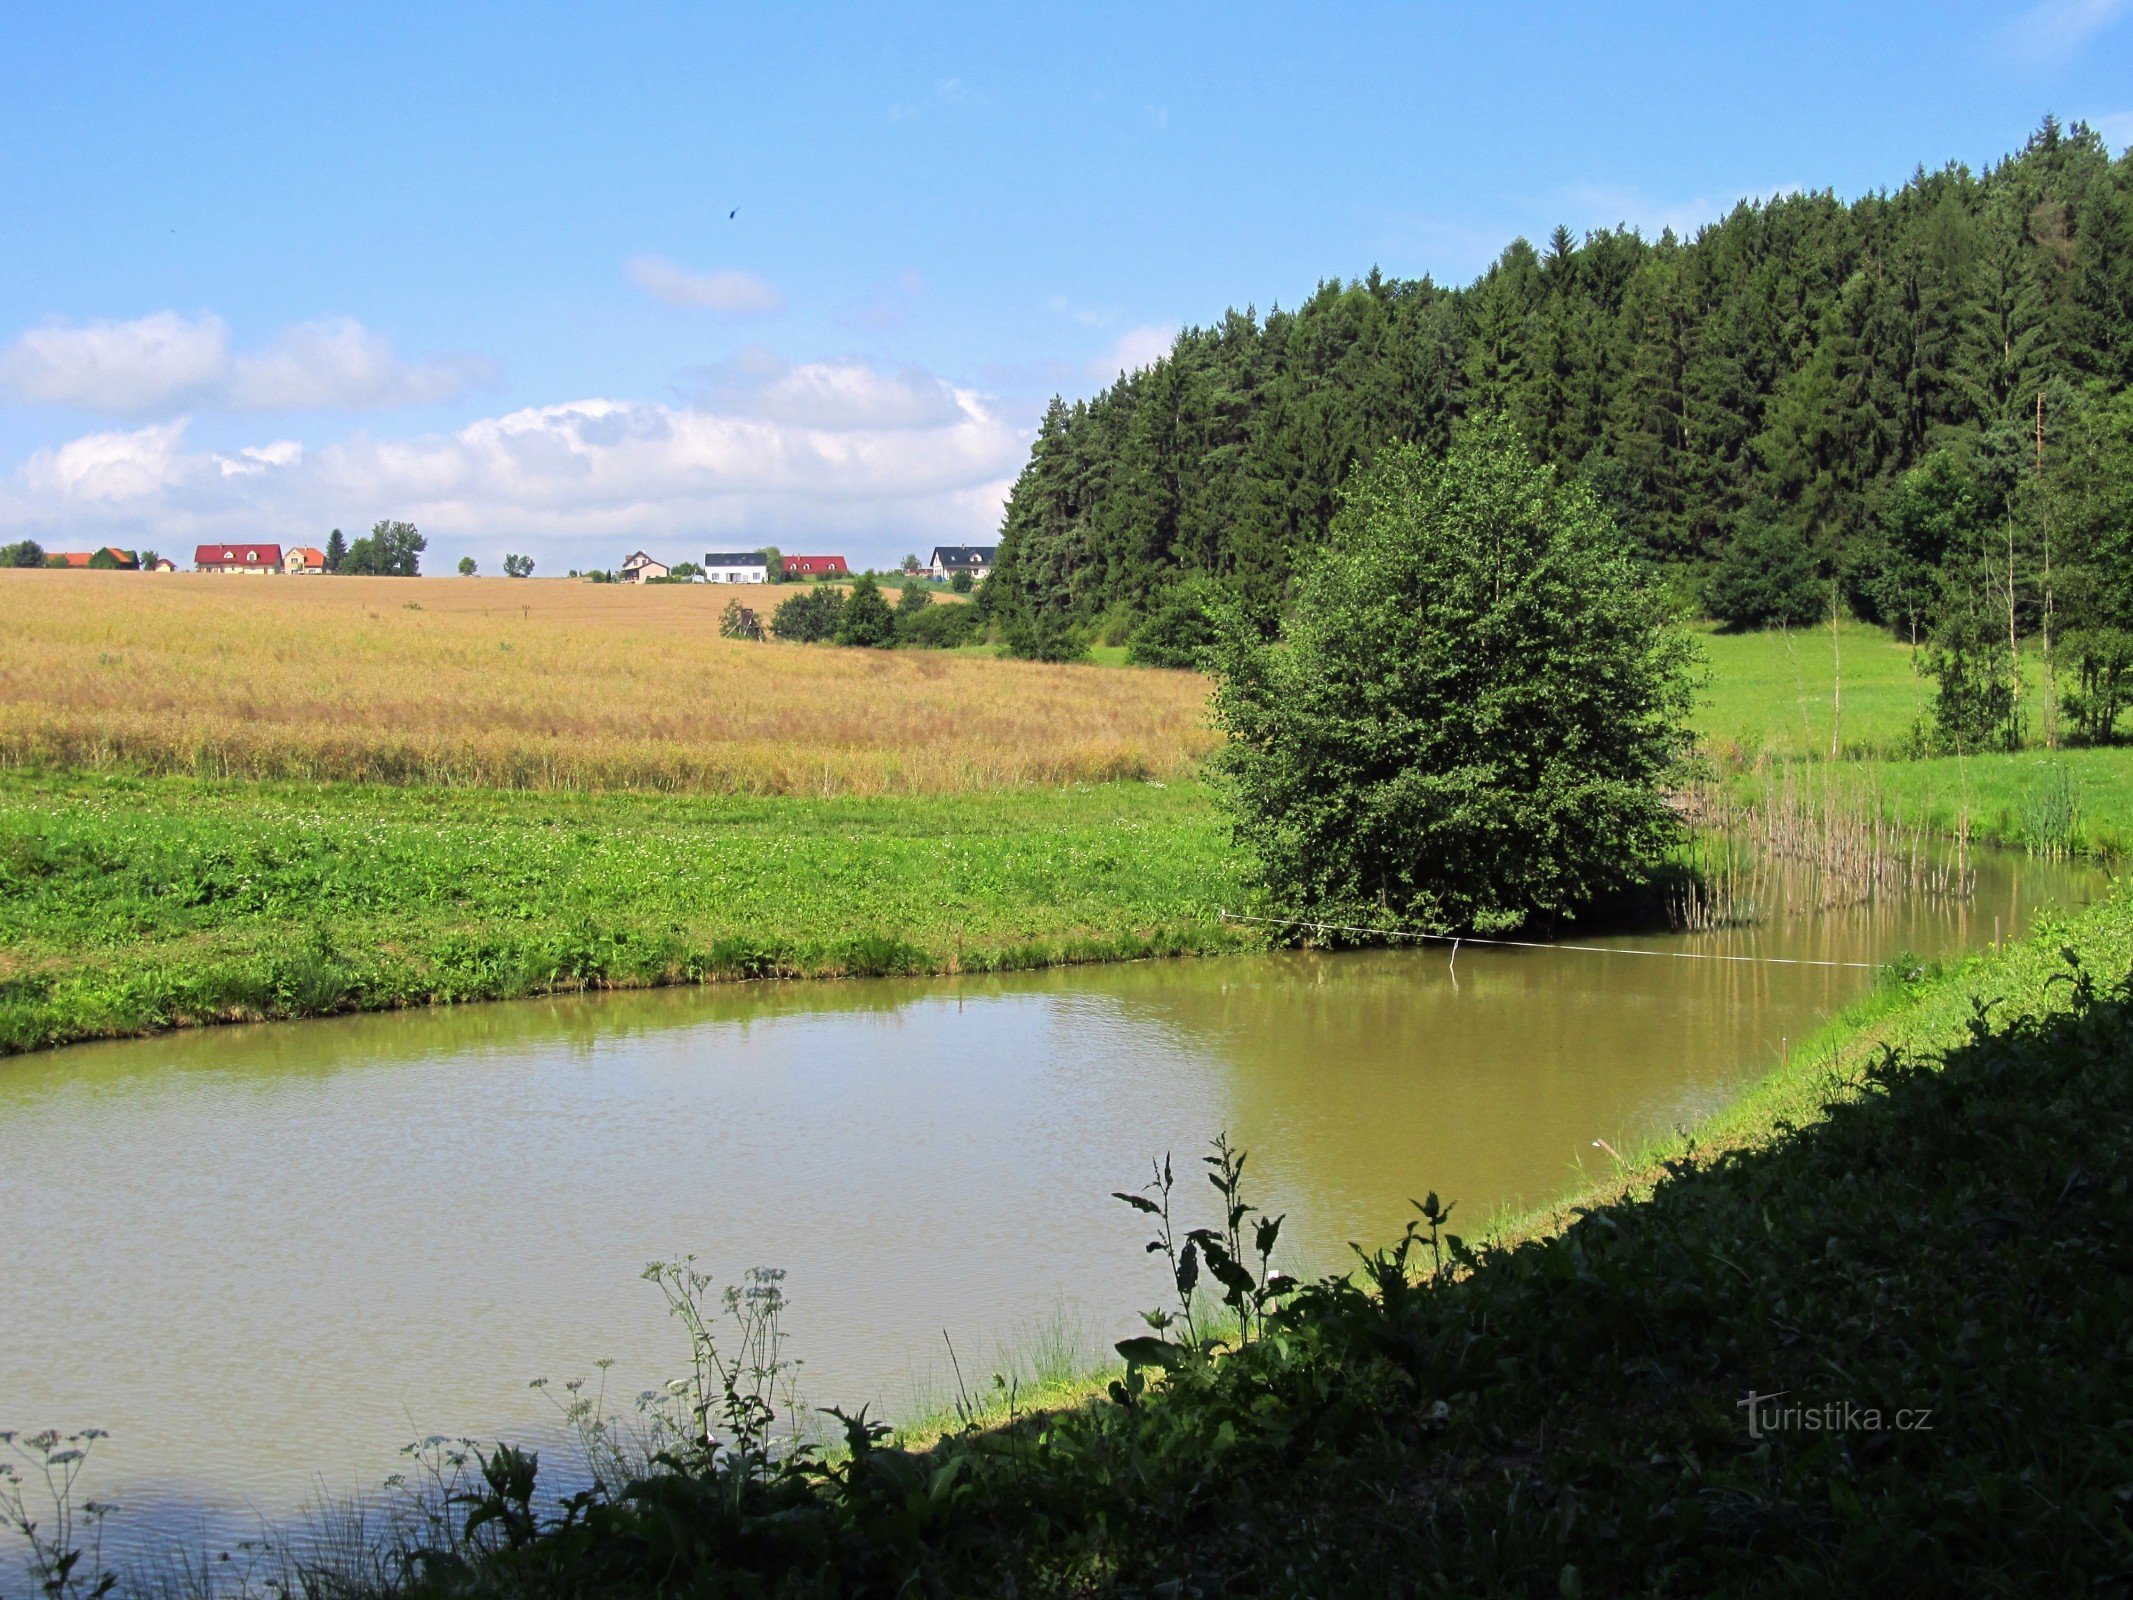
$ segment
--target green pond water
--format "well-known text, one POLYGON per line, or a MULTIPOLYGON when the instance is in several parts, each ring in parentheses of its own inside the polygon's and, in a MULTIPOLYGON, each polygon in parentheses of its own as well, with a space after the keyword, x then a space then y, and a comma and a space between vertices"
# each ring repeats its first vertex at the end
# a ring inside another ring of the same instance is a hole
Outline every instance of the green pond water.
POLYGON ((375 1487, 406 1441, 431 1433, 553 1442, 553 1411, 527 1381, 589 1375, 602 1357, 621 1400, 679 1371, 684 1349, 640 1267, 688 1251, 725 1279, 756 1263, 784 1267, 805 1397, 901 1415, 947 1395, 945 1340, 978 1382, 1016 1345, 1069 1340, 1100 1352, 1164 1297, 1139 1219, 1107 1196, 1145 1181, 1151 1158, 1196 1155, 1219 1130, 1250 1149, 1257 1197, 1289 1215, 1286 1265, 1299 1272, 1340 1266, 1348 1243, 1389 1240, 1426 1189, 1458 1202, 1462 1223, 1561 1194, 1618 1149, 1719 1106, 1873 978, 1860 969, 1672 958, 1723 955, 1875 963, 1899 951, 1939 954, 2017 932, 2041 905, 2081 903, 2101 880, 2076 870, 1987 857, 1974 898, 1780 918, 1747 931, 1592 941, 1648 954, 1479 948, 1285 955, 1084 968, 1001 978, 772 985, 630 993, 191 1033, 0 1061, 0 1428, 108 1428, 85 1487, 122 1505, 113 1529, 124 1540, 204 1528, 218 1542, 317 1498, 375 1487))

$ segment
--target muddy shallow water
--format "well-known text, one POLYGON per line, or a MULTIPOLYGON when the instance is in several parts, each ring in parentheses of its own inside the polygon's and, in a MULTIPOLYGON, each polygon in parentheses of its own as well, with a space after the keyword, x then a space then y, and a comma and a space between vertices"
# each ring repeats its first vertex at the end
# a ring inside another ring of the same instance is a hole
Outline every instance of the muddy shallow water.
POLYGON ((1873 979, 1870 970, 1671 958, 1724 954, 1875 963, 1901 950, 1933 955, 2015 932, 2040 904, 2078 904, 2099 882, 2084 872, 1988 858, 1974 899, 1797 917, 1730 934, 1593 940, 1646 955, 1480 948, 1282 955, 1085 968, 999 978, 663 990, 210 1031, 0 1061, 0 1189, 10 1237, 0 1270, 0 1427, 108 1428, 88 1489, 123 1506, 115 1531, 281 1517, 309 1496, 375 1486, 405 1441, 429 1433, 542 1438, 553 1414, 528 1379, 582 1375, 611 1356, 610 1392, 627 1396, 678 1369, 681 1347, 640 1267, 691 1250, 723 1278, 755 1263, 784 1266, 808 1398, 908 1414, 951 1339, 966 1371, 990 1372, 1003 1345, 1068 1336, 1101 1351, 1162 1296, 1138 1219, 1107 1195, 1144 1181, 1151 1157, 1194 1154, 1221 1129, 1253 1152, 1254 1191, 1288 1221, 1291 1270, 1338 1266, 1348 1241, 1388 1240, 1425 1189, 1458 1201, 1462 1223, 1562 1193, 1604 1154, 1714 1108, 1873 979))

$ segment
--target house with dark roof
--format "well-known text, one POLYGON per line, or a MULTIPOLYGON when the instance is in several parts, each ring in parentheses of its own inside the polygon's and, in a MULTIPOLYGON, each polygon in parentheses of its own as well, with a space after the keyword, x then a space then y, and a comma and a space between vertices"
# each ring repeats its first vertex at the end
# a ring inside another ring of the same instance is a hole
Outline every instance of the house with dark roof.
POLYGON ((935 580, 949 580, 959 573, 969 573, 974 580, 981 580, 989 573, 996 559, 997 547, 954 546, 933 548, 927 571, 935 580))
POLYGON ((631 554, 623 563, 619 573, 622 582, 637 583, 669 576, 670 570, 668 565, 658 561, 641 550, 631 554))
POLYGON ((743 552, 713 552, 704 554, 702 563, 705 581, 711 583, 748 584, 760 585, 768 582, 767 558, 762 551, 743 552))
POLYGON ((197 545, 195 555, 196 571, 247 574, 276 574, 283 570, 283 548, 277 543, 217 543, 197 545))

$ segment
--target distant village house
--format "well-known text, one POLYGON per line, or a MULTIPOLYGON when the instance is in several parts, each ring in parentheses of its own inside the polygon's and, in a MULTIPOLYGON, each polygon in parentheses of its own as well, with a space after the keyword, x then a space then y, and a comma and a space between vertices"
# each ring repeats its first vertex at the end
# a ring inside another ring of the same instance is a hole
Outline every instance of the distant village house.
POLYGON ((708 553, 703 557, 704 580, 711 583, 746 584, 765 584, 768 580, 767 556, 759 552, 708 553))
POLYGON ((623 582, 642 583, 652 579, 663 579, 670 575, 669 565, 656 560, 643 551, 637 551, 627 558, 622 565, 620 576, 623 582))
POLYGON ((975 580, 981 580, 988 574, 996 558, 997 547, 954 546, 933 548, 928 569, 929 575, 936 580, 949 580, 959 573, 967 573, 975 580))
POLYGON ((783 571, 787 577, 807 577, 848 576, 848 565, 845 557, 832 555, 828 556, 787 556, 780 558, 783 571))
POLYGON ((323 551, 312 547, 293 547, 287 551, 284 560, 284 570, 291 574, 303 574, 307 573, 322 574, 326 571, 326 559, 323 551))
POLYGON ((197 545, 195 556, 195 570, 202 572, 253 574, 273 574, 283 571, 284 553, 280 544, 218 544, 197 545))
POLYGON ((87 552, 54 552, 46 557, 47 565, 75 569, 138 570, 140 565, 137 553, 116 547, 105 547, 99 551, 87 552))

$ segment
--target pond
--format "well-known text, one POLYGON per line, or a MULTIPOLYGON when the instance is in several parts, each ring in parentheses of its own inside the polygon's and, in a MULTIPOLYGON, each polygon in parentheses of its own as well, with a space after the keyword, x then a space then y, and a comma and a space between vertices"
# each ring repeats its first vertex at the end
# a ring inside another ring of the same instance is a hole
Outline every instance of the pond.
MULTIPOLYGON (((1619 1148, 1715 1109, 1874 977, 1868 969, 1681 958, 1725 955, 1874 964, 1899 951, 1940 954, 2020 930, 2038 905, 2081 903, 2101 882, 2089 873, 1988 857, 1971 901, 1886 904, 1709 935, 1615 937, 1546 950, 1442 947, 1089 967, 1008 977, 673 989, 198 1032, 0 1061, 0 1150, 10 1242, 0 1261, 0 1427, 107 1428, 87 1489, 122 1506, 115 1532, 207 1528, 220 1540, 313 1498, 377 1485, 406 1441, 430 1433, 546 1439, 554 1412, 528 1380, 585 1376, 610 1357, 609 1392, 623 1398, 680 1370, 684 1348, 641 1265, 690 1251, 725 1281, 755 1263, 783 1266, 806 1398, 901 1416, 945 1397, 946 1349, 980 1383, 1016 1345, 1067 1340, 1099 1353, 1164 1296, 1140 1220, 1108 1195, 1144 1183, 1154 1157, 1196 1157, 1218 1131, 1249 1148, 1255 1195, 1288 1215, 1286 1265, 1294 1272, 1340 1267, 1349 1241, 1386 1242, 1427 1189, 1458 1202, 1461 1224, 1560 1195, 1619 1148)), ((1194 1221, 1209 1194, 1190 1178, 1194 1221)))

